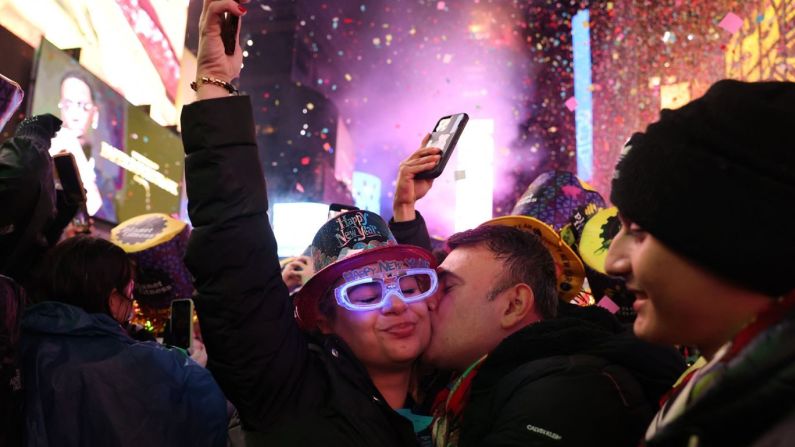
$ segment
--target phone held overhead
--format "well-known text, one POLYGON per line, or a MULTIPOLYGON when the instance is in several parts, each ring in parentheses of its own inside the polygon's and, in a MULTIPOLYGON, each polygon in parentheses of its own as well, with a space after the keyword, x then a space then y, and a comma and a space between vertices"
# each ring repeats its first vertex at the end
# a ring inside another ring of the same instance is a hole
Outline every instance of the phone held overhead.
POLYGON ((441 149, 441 158, 438 164, 430 170, 417 174, 415 178, 422 179, 430 179, 438 177, 443 171, 469 119, 468 113, 458 113, 440 118, 434 127, 426 147, 435 147, 441 149))

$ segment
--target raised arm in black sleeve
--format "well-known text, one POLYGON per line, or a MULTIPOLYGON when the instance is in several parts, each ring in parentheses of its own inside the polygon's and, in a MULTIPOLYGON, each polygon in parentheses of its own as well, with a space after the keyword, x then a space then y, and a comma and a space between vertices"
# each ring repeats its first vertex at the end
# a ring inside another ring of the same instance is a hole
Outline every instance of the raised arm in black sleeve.
POLYGON ((394 219, 390 219, 389 226, 398 243, 413 245, 432 251, 430 237, 424 219, 419 211, 415 211, 415 219, 411 221, 401 222, 395 222, 394 219))
POLYGON ((257 149, 249 97, 230 97, 196 102, 185 107, 182 113, 183 138, 186 154, 186 177, 190 219, 194 227, 190 239, 185 262, 193 275, 197 294, 194 298, 209 359, 208 366, 230 401, 235 404, 245 425, 256 430, 265 431, 282 419, 316 405, 323 390, 314 389, 325 385, 308 351, 307 340, 295 323, 287 289, 281 278, 275 238, 268 222, 266 188, 257 149))

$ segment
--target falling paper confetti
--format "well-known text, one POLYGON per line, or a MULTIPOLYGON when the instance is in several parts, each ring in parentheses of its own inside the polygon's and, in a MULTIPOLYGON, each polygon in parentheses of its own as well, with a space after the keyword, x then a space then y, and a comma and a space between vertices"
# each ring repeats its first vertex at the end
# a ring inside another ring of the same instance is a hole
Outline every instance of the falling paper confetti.
POLYGON ((614 314, 621 308, 612 300, 608 297, 604 296, 598 303, 597 305, 609 311, 614 314))
POLYGON ((574 97, 570 97, 565 103, 566 109, 567 107, 569 111, 573 111, 572 112, 576 110, 578 104, 576 98, 574 97))
POLYGON ((730 11, 721 21, 718 26, 722 28, 730 33, 734 34, 741 28, 743 24, 743 20, 737 15, 730 11))

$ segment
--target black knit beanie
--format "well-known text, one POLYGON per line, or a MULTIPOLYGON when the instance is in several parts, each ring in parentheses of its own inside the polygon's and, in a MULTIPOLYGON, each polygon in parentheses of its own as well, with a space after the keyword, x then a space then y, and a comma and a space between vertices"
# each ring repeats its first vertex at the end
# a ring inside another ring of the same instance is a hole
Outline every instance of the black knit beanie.
POLYGON ((670 248, 718 275, 749 289, 777 297, 795 288, 795 227, 790 219, 795 201, 795 82, 744 82, 724 79, 713 85, 704 96, 676 110, 662 110, 660 120, 648 126, 645 133, 636 133, 626 145, 617 165, 612 183, 611 200, 627 218, 638 224, 670 248))
POLYGON ((60 128, 61 120, 50 114, 29 117, 19 124, 14 137, 0 144, 0 273, 18 279, 23 273, 27 272, 34 257, 43 243, 43 234, 46 223, 56 215, 56 196, 53 174, 52 158, 49 154, 50 141, 60 128))

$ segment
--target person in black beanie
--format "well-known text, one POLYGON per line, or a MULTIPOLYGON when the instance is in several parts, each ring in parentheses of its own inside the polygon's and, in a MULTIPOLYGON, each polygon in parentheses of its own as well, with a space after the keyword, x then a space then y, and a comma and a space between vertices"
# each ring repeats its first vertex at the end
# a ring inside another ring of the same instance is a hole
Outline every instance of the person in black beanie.
POLYGON ((709 363, 683 379, 672 392, 646 433, 645 446, 700 446, 793 445, 795 438, 795 321, 795 235, 789 222, 790 206, 795 203, 795 153, 792 135, 795 124, 795 83, 722 80, 713 85, 704 96, 676 110, 663 110, 660 119, 643 132, 633 135, 622 152, 613 177, 611 199, 619 211, 623 227, 610 246, 605 266, 609 274, 623 277, 636 296, 634 332, 641 338, 658 343, 695 345, 709 363))
MULTIPOLYGON (((43 252, 57 241, 62 225, 55 231, 51 231, 58 214, 58 201, 53 178, 53 162, 48 152, 51 139, 60 128, 61 121, 52 115, 46 114, 28 118, 19 124, 14 136, 0 145, 0 202, 2 206, 0 213, 0 274, 6 275, 21 283, 25 282, 30 271, 43 252)), ((68 222, 70 215, 64 219, 68 222)))

